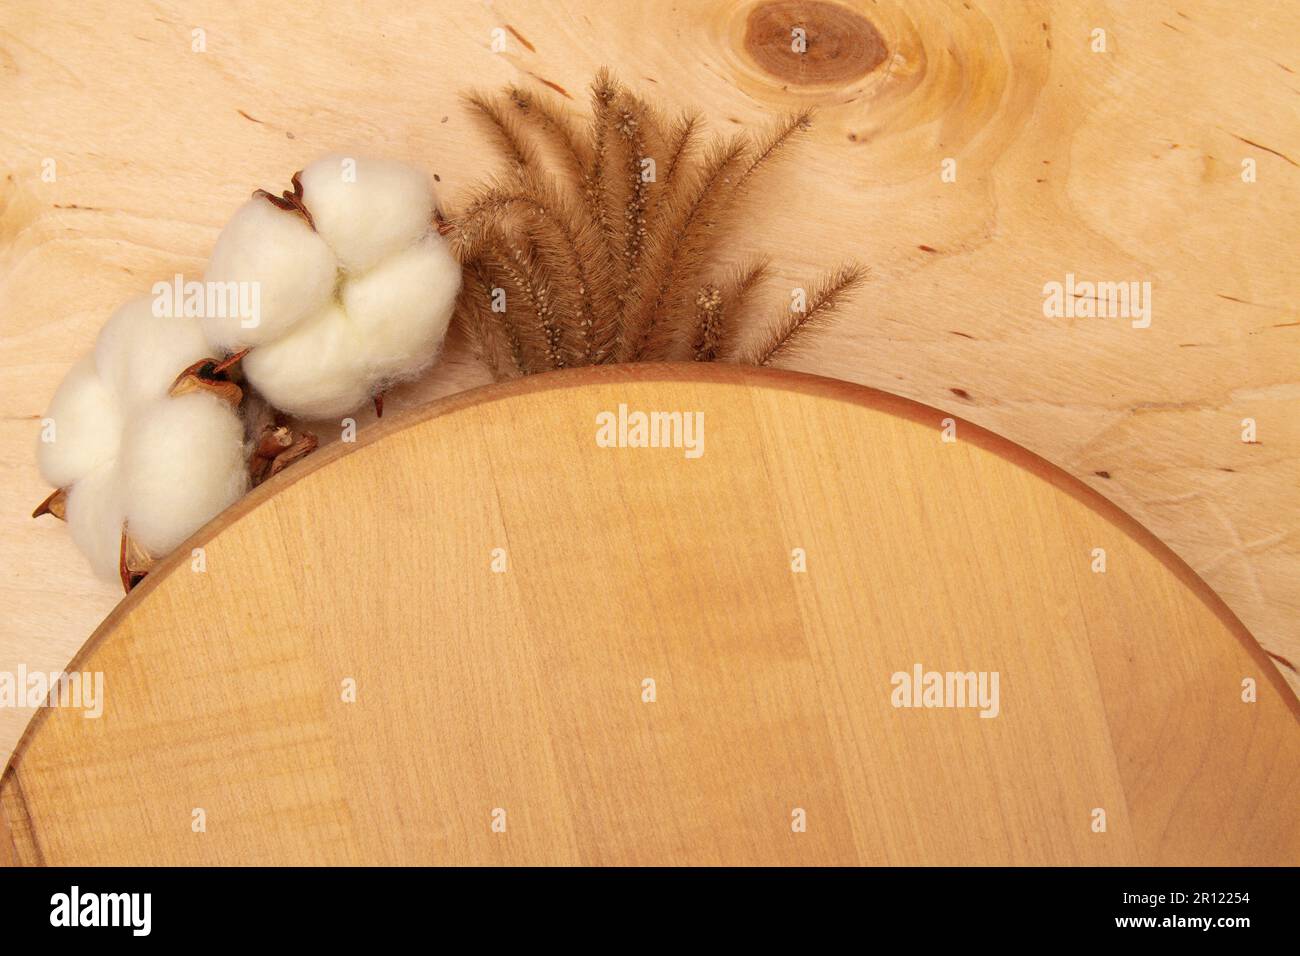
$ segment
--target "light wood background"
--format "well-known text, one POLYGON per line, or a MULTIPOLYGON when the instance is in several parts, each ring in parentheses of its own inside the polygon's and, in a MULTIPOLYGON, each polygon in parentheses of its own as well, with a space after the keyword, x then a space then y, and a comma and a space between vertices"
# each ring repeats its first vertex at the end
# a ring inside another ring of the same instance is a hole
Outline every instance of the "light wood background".
POLYGON ((1148 532, 1076 481, 1007 442, 960 422, 953 444, 941 440, 942 412, 839 382, 725 366, 643 365, 576 371, 460 396, 372 431, 361 449, 334 448, 258 492, 200 534, 207 570, 193 573, 188 547, 121 605, 73 667, 105 674, 103 717, 50 709, 35 720, 0 788, 17 862, 55 864, 448 863, 575 864, 1295 864, 1300 861, 1300 706, 1259 648, 1216 596, 1148 532), (598 448, 595 419, 623 402, 632 410, 703 412, 703 456, 689 460, 679 448, 598 448), (920 663, 926 670, 999 672, 998 711, 894 708, 890 676, 920 663), (1106 573, 1092 571, 1092 548, 1106 549, 1106 573), (792 548, 804 549, 807 571, 792 573, 792 548), (1245 677, 1258 681, 1258 700, 1242 701, 1245 677), (1106 832, 1093 832, 1094 809, 1106 811, 1106 832), (796 808, 805 812, 806 832, 792 831, 796 808), (505 810, 505 832, 492 831, 495 810, 505 810))
MULTIPOLYGON (((58 381, 117 303, 178 272, 197 276, 223 221, 254 187, 281 188, 309 159, 334 148, 392 155, 438 174, 449 202, 492 164, 456 95, 466 86, 520 82, 582 107, 584 85, 601 64, 670 106, 700 108, 719 132, 761 124, 798 105, 820 109, 811 144, 774 175, 734 253, 771 252, 779 273, 772 301, 844 256, 869 262, 876 278, 858 308, 791 366, 890 390, 950 410, 1019 442, 1088 482, 1156 532, 1224 597, 1295 685, 1300 652, 1300 331, 1297 313, 1300 8, 1258 0, 1033 3, 1029 0, 852 0, 850 17, 810 4, 495 0, 374 5, 4 0, 0 26, 0 359, 0 666, 62 666, 118 598, 93 580, 61 526, 25 517, 46 494, 33 466, 38 420, 58 381), (1154 320, 1144 331, 1116 319, 1044 319, 1041 286, 1070 272, 1087 279, 1153 282, 1154 320), (809 54, 793 60, 782 25, 800 20, 808 33, 809 54), (865 40, 860 16, 875 26, 887 56, 865 40), (1257 420, 1259 443, 1241 443, 1244 417, 1257 420), (957 182, 940 182, 942 159, 957 159, 957 182), (1090 51, 1095 28, 1107 30, 1107 53, 1090 51), (1242 182, 1241 162, 1256 160, 1258 182, 1242 182), (495 28, 505 30, 506 50, 490 51, 495 28), (203 29, 207 52, 193 52, 193 30, 203 29), (43 161, 54 160, 57 179, 42 182, 43 161)), ((483 381, 481 372, 456 342, 429 380, 388 401, 394 411, 483 381)), ((0 757, 21 731, 25 713, 0 711, 0 757)))

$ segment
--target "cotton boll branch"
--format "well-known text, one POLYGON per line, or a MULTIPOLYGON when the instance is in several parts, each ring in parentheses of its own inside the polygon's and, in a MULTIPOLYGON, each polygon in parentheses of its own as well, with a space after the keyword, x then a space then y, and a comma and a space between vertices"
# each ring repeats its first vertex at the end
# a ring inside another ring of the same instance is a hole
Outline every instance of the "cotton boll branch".
MULTIPOLYGON (((58 420, 59 440, 40 443, 37 460, 45 480, 56 489, 32 514, 66 518, 74 541, 100 577, 133 587, 160 558, 249 489, 317 448, 317 437, 273 416, 269 401, 298 419, 333 418, 372 402, 381 416, 385 390, 422 372, 437 356, 462 283, 462 268, 443 237, 451 230, 423 171, 392 161, 329 154, 304 167, 280 196, 259 189, 236 211, 219 236, 204 276, 209 298, 197 316, 162 316, 144 295, 118 308, 100 331, 94 350, 68 372, 45 417, 58 420)), ((552 292, 549 274, 560 267, 548 254, 535 252, 536 234, 501 231, 488 236, 509 254, 515 278, 531 292, 551 361, 558 366, 562 332, 552 302, 567 302, 564 288, 552 292)))

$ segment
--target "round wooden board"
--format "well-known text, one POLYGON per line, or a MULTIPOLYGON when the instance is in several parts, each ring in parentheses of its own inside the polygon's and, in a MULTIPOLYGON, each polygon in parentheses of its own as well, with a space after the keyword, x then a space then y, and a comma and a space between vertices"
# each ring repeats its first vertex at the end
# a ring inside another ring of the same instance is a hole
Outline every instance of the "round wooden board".
MULTIPOLYGON (((439 177, 440 199, 453 214, 503 163, 460 96, 513 83, 580 117, 588 114, 588 84, 603 65, 670 115, 701 109, 712 134, 760 133, 792 109, 815 108, 816 121, 803 142, 769 170, 719 267, 770 257, 772 278, 755 301, 754 322, 770 318, 826 269, 849 259, 872 267, 869 288, 788 364, 948 408, 1031 449, 1104 493, 1158 535, 1225 599, 1300 693, 1300 312, 1300 123, 1300 4, 1099 0, 834 0, 830 5, 782 0, 493 0, 388 0, 382 11, 357 3, 298 3, 290 20, 255 0, 200 4, 109 0, 5 0, 0 55, 0 549, 0 670, 63 668, 121 595, 94 577, 63 526, 28 516, 50 490, 32 455, 50 397, 114 308, 160 281, 201 278, 219 231, 255 187, 280 192, 294 172, 325 152, 391 156, 439 177), (1080 281, 1151 281, 1152 323, 1043 316, 1043 285, 1073 275, 1080 281), (791 48, 793 26, 806 29, 807 56, 791 48), (1095 30, 1105 30, 1106 53, 1095 51, 1095 30), (1258 440, 1242 441, 1248 417, 1258 440)), ((386 396, 388 415, 485 383, 488 374, 455 333, 434 370, 386 396)), ((32 711, 0 707, 0 763, 6 762, 32 711)))
POLYGON ((106 620, 73 667, 105 674, 104 716, 47 708, 31 725, 0 787, 12 862, 58 864, 448 863, 463 864, 1294 864, 1300 861, 1300 744, 1293 697, 1237 620, 1170 551, 1093 491, 1017 447, 958 420, 953 442, 943 441, 944 413, 863 388, 809 377, 720 366, 629 366, 561 373, 468 393, 370 431, 354 450, 337 446, 270 483, 196 536, 207 570, 195 573, 187 546, 106 620), (627 410, 703 413, 703 454, 693 459, 681 448, 598 447, 598 414, 627 410), (896 707, 894 673, 997 672, 997 716, 969 707, 896 707), (1256 681, 1258 700, 1243 701, 1244 679, 1256 681))

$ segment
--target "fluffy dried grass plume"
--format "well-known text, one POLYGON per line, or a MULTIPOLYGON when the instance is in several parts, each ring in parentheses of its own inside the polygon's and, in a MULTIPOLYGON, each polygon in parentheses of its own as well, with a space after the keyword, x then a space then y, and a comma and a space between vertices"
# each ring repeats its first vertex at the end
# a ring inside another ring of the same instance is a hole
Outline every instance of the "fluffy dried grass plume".
POLYGON ((742 200, 778 157, 811 126, 809 111, 787 116, 763 136, 705 140, 702 121, 693 113, 669 118, 602 70, 591 85, 590 120, 583 125, 552 99, 514 86, 497 95, 471 94, 466 100, 487 130, 506 163, 498 177, 478 187, 451 223, 454 247, 465 268, 466 280, 457 307, 457 319, 495 379, 575 366, 657 360, 735 361, 767 366, 795 350, 831 319, 868 276, 864 267, 839 266, 799 299, 807 303, 801 312, 786 302, 767 324, 754 325, 754 294, 769 272, 765 260, 728 268, 718 265, 719 251, 740 224, 742 200))

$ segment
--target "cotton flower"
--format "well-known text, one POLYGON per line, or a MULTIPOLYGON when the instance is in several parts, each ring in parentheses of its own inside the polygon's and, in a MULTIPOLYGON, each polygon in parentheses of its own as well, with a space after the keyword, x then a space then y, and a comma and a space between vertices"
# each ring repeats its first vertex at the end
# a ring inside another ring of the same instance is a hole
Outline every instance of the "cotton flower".
POLYGON ((195 319, 154 316, 150 297, 137 298, 120 307, 101 330, 92 353, 73 366, 59 386, 47 411, 36 456, 43 479, 62 491, 72 537, 99 577, 118 581, 123 544, 128 540, 154 559, 168 553, 247 490, 248 482, 243 423, 227 401, 201 390, 173 396, 170 389, 180 374, 209 355, 210 350, 195 319))
POLYGON ((460 285, 460 268, 443 237, 432 226, 436 200, 425 174, 396 162, 329 155, 311 164, 295 180, 295 193, 283 200, 260 193, 240 208, 218 237, 205 277, 207 284, 256 284, 259 315, 204 315, 201 325, 212 350, 226 354, 251 349, 241 362, 245 378, 276 408, 304 419, 334 418, 354 410, 395 383, 415 376, 434 361, 447 329, 460 285))

